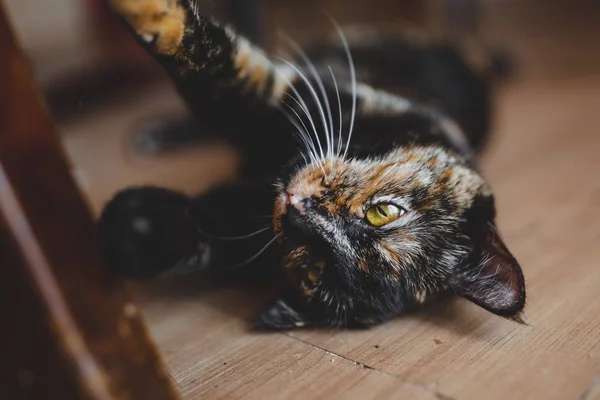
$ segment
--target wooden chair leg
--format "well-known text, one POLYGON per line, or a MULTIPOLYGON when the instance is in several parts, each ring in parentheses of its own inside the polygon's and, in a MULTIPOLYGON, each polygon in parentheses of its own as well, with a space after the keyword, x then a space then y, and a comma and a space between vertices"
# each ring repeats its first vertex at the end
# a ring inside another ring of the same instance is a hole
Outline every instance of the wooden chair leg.
POLYGON ((0 3, 0 266, 0 314, 3 337, 0 341, 0 399, 136 399, 149 400, 178 398, 149 337, 137 307, 123 287, 111 279, 102 263, 96 241, 95 228, 89 212, 72 178, 57 136, 24 57, 17 45, 3 9, 0 3))

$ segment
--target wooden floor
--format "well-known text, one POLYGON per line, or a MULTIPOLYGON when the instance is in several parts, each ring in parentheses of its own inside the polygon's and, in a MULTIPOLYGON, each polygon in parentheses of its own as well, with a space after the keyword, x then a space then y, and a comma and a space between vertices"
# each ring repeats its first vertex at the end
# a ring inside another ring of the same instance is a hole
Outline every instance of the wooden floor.
MULTIPOLYGON (((495 137, 482 161, 485 174, 493 186, 498 201, 499 225, 509 246, 522 265, 527 281, 528 297, 525 326, 498 318, 460 299, 365 331, 298 331, 289 333, 261 334, 248 331, 250 321, 273 294, 269 288, 236 286, 176 277, 161 280, 139 290, 139 297, 149 328, 184 399, 247 398, 472 399, 600 399, 600 275, 600 65, 597 61, 599 30, 581 32, 575 28, 569 33, 540 35, 513 42, 522 56, 522 75, 499 91, 495 137), (577 37, 596 37, 587 44, 575 41, 577 37), (550 43, 553 36, 562 44, 550 43)), ((103 111, 62 126, 66 145, 77 175, 96 213, 116 190, 128 184, 154 183, 193 192, 232 176, 235 154, 218 143, 155 158, 135 156, 129 150, 125 139, 140 118, 183 108, 169 87, 159 83, 132 97, 119 99, 103 111)))

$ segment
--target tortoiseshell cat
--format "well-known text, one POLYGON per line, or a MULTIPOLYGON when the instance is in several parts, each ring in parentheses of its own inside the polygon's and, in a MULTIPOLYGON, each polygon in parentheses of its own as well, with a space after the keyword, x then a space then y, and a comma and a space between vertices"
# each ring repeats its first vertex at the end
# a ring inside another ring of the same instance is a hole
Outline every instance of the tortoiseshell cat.
POLYGON ((465 58, 462 48, 448 44, 367 35, 352 43, 352 56, 342 35, 341 46, 323 45, 308 56, 300 53, 299 64, 276 62, 231 30, 201 15, 194 1, 156 0, 113 0, 114 7, 147 51, 163 65, 194 114, 242 149, 245 156, 239 183, 223 186, 193 199, 166 189, 148 187, 130 188, 117 195, 107 206, 100 221, 101 239, 111 267, 121 275, 135 278, 150 277, 176 266, 202 269, 264 272, 281 278, 281 297, 260 315, 254 327, 262 329, 287 329, 305 326, 365 327, 381 323, 442 295, 459 295, 496 314, 519 321, 525 302, 525 282, 520 266, 504 244, 496 230, 494 199, 490 188, 475 166, 473 153, 482 143, 489 124, 491 67, 465 58), (272 228, 265 227, 265 214, 272 214, 272 228), (389 93, 373 86, 392 88, 389 93))

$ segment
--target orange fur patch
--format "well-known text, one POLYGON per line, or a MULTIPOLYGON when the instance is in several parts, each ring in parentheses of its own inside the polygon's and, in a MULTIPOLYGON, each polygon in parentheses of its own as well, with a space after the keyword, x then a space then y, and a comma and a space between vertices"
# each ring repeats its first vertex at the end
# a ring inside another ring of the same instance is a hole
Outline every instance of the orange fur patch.
POLYGON ((243 49, 239 49, 235 61, 236 67, 238 71, 238 78, 242 79, 246 77, 249 73, 248 69, 249 69, 251 53, 250 47, 248 47, 243 49))
POLYGON ((426 163, 429 168, 434 169, 438 167, 439 161, 437 157, 431 157, 426 163))
POLYGON ((178 5, 176 1, 160 0, 112 0, 112 7, 120 14, 142 39, 150 41, 156 36, 156 46, 159 53, 167 55, 174 55, 178 51, 183 39, 185 26, 186 14, 183 8, 178 5))
POLYGON ((263 91, 266 87, 271 67, 271 63, 267 57, 259 49, 255 48, 244 38, 238 38, 238 46, 237 53, 235 57, 235 63, 237 71, 237 77, 241 80, 246 80, 246 89, 248 90, 263 91))
POLYGON ((269 71, 263 67, 259 67, 254 69, 251 72, 250 81, 254 84, 256 88, 262 91, 266 87, 267 81, 269 75, 269 71))

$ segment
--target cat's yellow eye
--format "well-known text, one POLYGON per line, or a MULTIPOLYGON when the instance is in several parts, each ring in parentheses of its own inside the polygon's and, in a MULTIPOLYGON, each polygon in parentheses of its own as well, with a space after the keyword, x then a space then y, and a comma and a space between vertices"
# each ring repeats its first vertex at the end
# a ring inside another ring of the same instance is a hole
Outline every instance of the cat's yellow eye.
POLYGON ((384 203, 376 204, 372 206, 367 210, 366 214, 366 218, 369 224, 378 227, 382 226, 397 220, 400 216, 404 214, 404 210, 392 204, 384 203))

